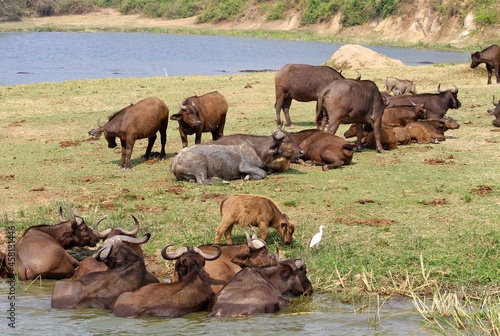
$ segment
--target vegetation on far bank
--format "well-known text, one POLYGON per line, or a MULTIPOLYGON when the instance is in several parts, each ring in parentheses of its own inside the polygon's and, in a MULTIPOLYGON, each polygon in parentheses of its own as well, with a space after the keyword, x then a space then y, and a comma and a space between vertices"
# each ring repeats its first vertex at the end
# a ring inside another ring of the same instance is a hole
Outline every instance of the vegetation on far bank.
MULTIPOLYGON (((300 26, 306 26, 329 21, 337 14, 341 13, 340 23, 342 27, 347 27, 365 24, 371 21, 385 18, 391 15, 404 17, 407 11, 414 10, 412 2, 407 0, 364 0, 354 1, 332 0, 273 0, 269 1, 255 0, 247 1, 239 0, 82 0, 1 0, 0 5, 0 17, 4 20, 18 20, 24 16, 47 16, 69 14, 84 14, 100 8, 113 8, 118 10, 123 14, 141 14, 155 18, 175 19, 196 16, 199 23, 209 22, 216 23, 235 20, 246 16, 251 18, 255 15, 263 16, 269 21, 288 19, 291 13, 300 13, 300 26)), ((498 3, 494 0, 461 0, 463 1, 430 2, 430 9, 443 15, 444 18, 459 17, 463 18, 469 12, 473 11, 478 25, 482 26, 500 23, 500 15, 498 11, 498 3)))

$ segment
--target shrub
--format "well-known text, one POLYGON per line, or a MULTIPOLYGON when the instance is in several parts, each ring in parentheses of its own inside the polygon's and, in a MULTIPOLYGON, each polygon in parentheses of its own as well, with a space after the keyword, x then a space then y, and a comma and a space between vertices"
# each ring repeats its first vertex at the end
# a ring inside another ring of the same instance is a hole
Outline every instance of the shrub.
POLYGON ((211 0, 206 9, 199 15, 197 19, 199 23, 213 22, 216 23, 239 17, 242 12, 244 11, 246 2, 242 0, 221 0, 223 1, 211 0))

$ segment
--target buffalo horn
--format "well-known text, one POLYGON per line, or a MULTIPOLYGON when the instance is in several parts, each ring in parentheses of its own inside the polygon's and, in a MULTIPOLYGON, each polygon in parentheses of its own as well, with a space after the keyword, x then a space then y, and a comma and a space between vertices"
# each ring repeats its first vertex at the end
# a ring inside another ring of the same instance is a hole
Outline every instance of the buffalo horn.
POLYGON ((416 106, 416 105, 410 98, 409 101, 412 105, 412 106, 416 106))
POLYGON ((495 103, 495 98, 494 100, 495 96, 493 94, 492 102, 494 106, 498 106, 498 104, 500 103, 500 99, 499 101, 495 103))
POLYGON ((250 238, 249 234, 245 231, 247 230, 243 230, 247 239, 247 245, 248 245, 250 250, 253 251, 259 250, 264 247, 267 249, 267 246, 265 242, 257 237, 257 236, 250 238))
POLYGON ((180 247, 175 250, 175 251, 168 253, 166 251, 168 247, 173 246, 173 244, 167 244, 161 251, 161 253, 162 257, 166 260, 174 260, 180 258, 184 253, 188 251, 188 248, 186 247, 180 247))
POLYGON ((135 223, 135 228, 133 230, 129 231, 122 230, 122 232, 126 235, 131 236, 135 236, 138 232, 140 228, 139 222, 134 215, 131 215, 135 223))
POLYGON ((298 258, 295 262, 295 266, 297 267, 297 269, 303 268, 301 267, 305 266, 305 259, 303 255, 301 253, 301 258, 299 261, 298 258))
POLYGON ((453 84, 454 88, 455 89, 451 92, 458 93, 458 88, 456 87, 457 86, 453 84))
POLYGON ((106 238, 109 233, 111 232, 111 228, 109 228, 99 233, 98 226, 100 223, 102 221, 108 217, 106 216, 102 218, 96 221, 93 227, 93 232, 96 237, 100 239, 102 239, 106 238))
POLYGON ((355 70, 357 74, 357 76, 356 80, 360 80, 361 79, 361 75, 359 71, 357 70, 355 70))
POLYGON ((186 106, 179 103, 178 102, 178 106, 183 110, 187 109, 186 108, 186 106))
MULTIPOLYGON (((64 222, 65 220, 63 216, 63 210, 61 205, 59 208, 59 220, 60 222, 64 222)), ((493 97, 494 99, 494 96, 493 97)))
POLYGON ((139 238, 127 236, 128 235, 119 235, 111 238, 119 237, 117 239, 117 240, 122 242, 126 242, 134 244, 143 244, 147 242, 150 238, 151 234, 150 233, 146 233, 144 236, 139 238))
POLYGON ((211 246, 216 248, 218 252, 211 254, 204 252, 197 247, 193 247, 193 250, 196 252, 206 260, 210 260, 209 261, 217 259, 220 255, 221 255, 222 251, 221 247, 218 245, 211 245, 211 246))

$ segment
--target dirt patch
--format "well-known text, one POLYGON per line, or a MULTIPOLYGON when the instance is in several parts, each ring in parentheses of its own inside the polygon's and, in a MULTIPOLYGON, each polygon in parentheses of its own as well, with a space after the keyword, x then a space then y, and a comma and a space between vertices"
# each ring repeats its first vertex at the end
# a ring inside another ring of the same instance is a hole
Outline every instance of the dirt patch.
POLYGON ((62 141, 58 144, 63 148, 67 147, 80 146, 82 142, 82 141, 62 141))
POLYGON ((448 201, 445 199, 436 199, 436 200, 425 202, 422 203, 425 205, 444 205, 448 204, 448 201))
POLYGON ((449 155, 448 157, 444 159, 440 158, 434 159, 425 159, 424 161, 426 164, 433 165, 452 164, 454 164, 456 163, 453 159, 453 155, 449 155))
POLYGON ((471 189, 470 193, 476 195, 480 196, 484 196, 489 194, 492 193, 493 189, 492 187, 482 185, 475 188, 471 189))
POLYGON ((397 222, 393 220, 379 219, 378 218, 362 220, 357 220, 349 219, 337 218, 336 221, 346 225, 352 226, 353 225, 357 225, 380 226, 386 226, 396 224, 397 222))
POLYGON ((226 196, 216 193, 206 193, 208 194, 203 194, 201 197, 201 201, 204 202, 205 202, 210 199, 215 199, 219 204, 224 198, 225 200, 226 196))

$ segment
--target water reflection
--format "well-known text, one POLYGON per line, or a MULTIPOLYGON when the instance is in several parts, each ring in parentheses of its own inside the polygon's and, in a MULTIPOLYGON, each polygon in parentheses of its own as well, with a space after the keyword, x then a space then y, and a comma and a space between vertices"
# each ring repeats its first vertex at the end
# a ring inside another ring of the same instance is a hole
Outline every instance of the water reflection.
MULTIPOLYGON (((291 307, 284 309, 276 314, 266 314, 253 316, 246 318, 209 318, 206 312, 193 313, 180 318, 158 318, 154 317, 131 319, 114 317, 108 310, 92 309, 67 309, 57 310, 50 307, 51 293, 55 281, 46 280, 40 285, 35 283, 25 292, 19 292, 16 301, 16 330, 9 329, 4 321, 0 326, 0 331, 5 335, 29 334, 96 335, 135 335, 139 334, 186 335, 226 335, 230 330, 232 335, 289 335, 432 335, 430 331, 423 328, 423 320, 413 308, 412 304, 408 299, 388 300, 378 310, 376 303, 363 304, 346 304, 333 299, 328 295, 314 295, 310 298, 297 298, 291 307)), ((0 287, 0 294, 4 295, 6 288, 2 283, 0 287)))

